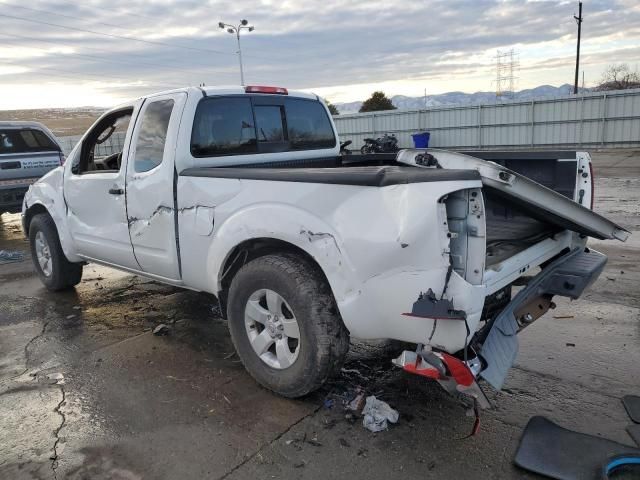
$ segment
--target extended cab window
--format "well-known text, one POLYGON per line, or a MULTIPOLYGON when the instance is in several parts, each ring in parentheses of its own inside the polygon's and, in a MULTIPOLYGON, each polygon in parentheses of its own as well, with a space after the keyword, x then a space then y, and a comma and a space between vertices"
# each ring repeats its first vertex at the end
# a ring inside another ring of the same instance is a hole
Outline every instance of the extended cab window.
POLYGON ((156 167, 162 163, 167 133, 171 115, 174 104, 174 100, 169 99, 163 100, 155 101, 147 105, 141 122, 136 144, 134 166, 135 172, 146 172, 156 167))
POLYGON ((254 107, 256 122, 258 130, 258 142, 285 142, 283 119, 284 115, 284 109, 279 106, 265 106, 259 105, 254 107))
POLYGON ((191 151, 194 156, 200 157, 257 153, 257 145, 253 114, 250 99, 246 97, 214 97, 202 100, 197 107, 191 141, 191 151))

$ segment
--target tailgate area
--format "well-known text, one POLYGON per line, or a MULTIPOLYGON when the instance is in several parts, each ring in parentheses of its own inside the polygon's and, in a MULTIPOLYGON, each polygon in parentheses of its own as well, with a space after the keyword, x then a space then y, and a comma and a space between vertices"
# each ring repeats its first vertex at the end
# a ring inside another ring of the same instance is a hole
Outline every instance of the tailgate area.
POLYGON ((604 254, 588 249, 575 249, 551 262, 521 290, 493 321, 488 334, 480 349, 480 354, 488 366, 481 372, 481 376, 497 389, 502 387, 508 371, 518 355, 518 332, 545 312, 535 311, 543 305, 547 310, 551 295, 558 295, 576 299, 596 280, 604 268, 607 260, 604 254))

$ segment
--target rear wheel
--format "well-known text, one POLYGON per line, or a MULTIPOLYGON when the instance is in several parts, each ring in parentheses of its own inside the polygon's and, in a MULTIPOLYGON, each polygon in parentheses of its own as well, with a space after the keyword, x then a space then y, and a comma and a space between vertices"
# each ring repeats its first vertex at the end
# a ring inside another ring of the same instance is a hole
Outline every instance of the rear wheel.
POLYGON ((228 300, 228 313, 231 336, 239 356, 248 372, 263 386, 285 397, 300 397, 315 390, 340 368, 349 347, 349 337, 340 317, 331 291, 324 277, 317 267, 301 256, 293 254, 263 256, 250 262, 240 269, 231 283, 228 300))
POLYGON ((54 220, 47 214, 43 213, 34 216, 31 221, 29 229, 29 238, 32 257, 36 272, 45 286, 52 291, 57 291, 73 287, 81 281, 83 264, 69 262, 62 250, 54 220))

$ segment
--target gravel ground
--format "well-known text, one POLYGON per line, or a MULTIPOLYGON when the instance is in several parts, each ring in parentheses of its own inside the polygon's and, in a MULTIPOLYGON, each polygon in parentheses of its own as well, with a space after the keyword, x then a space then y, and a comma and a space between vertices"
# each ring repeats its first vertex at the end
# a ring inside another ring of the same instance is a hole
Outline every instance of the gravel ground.
POLYGON ((483 412, 480 433, 467 439, 473 422, 461 404, 432 383, 391 368, 389 360, 400 348, 395 343, 354 344, 342 373, 319 392, 296 402, 277 397, 254 384, 234 354, 225 322, 219 318, 215 299, 209 295, 180 290, 90 264, 85 270, 84 281, 72 292, 48 294, 35 276, 16 215, 3 215, 0 225, 0 249, 23 250, 27 255, 23 261, 0 266, 0 479, 129 479, 361 478, 370 480, 394 478, 539 478, 519 470, 511 463, 523 428, 530 417, 542 414, 566 427, 632 445, 625 429, 630 422, 621 404, 621 395, 640 394, 640 155, 636 152, 595 153, 597 209, 636 233, 625 243, 593 241, 590 245, 610 256, 605 272, 585 296, 576 302, 558 298, 558 307, 522 333, 520 355, 502 393, 490 393, 496 408, 483 412), (400 412, 400 422, 385 432, 374 434, 362 428, 361 419, 346 414, 340 403, 360 388, 387 401, 400 412), (169 336, 154 336, 150 331, 161 322, 169 325, 169 336))

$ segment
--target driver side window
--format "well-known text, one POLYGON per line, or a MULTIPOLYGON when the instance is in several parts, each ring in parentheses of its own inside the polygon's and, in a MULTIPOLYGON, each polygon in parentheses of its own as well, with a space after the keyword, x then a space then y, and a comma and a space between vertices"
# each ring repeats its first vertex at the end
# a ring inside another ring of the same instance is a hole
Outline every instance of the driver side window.
POLYGON ((133 111, 132 107, 116 111, 103 118, 89 133, 85 138, 82 145, 80 154, 72 166, 72 173, 77 175, 84 174, 110 172, 118 172, 121 167, 123 145, 133 111))

